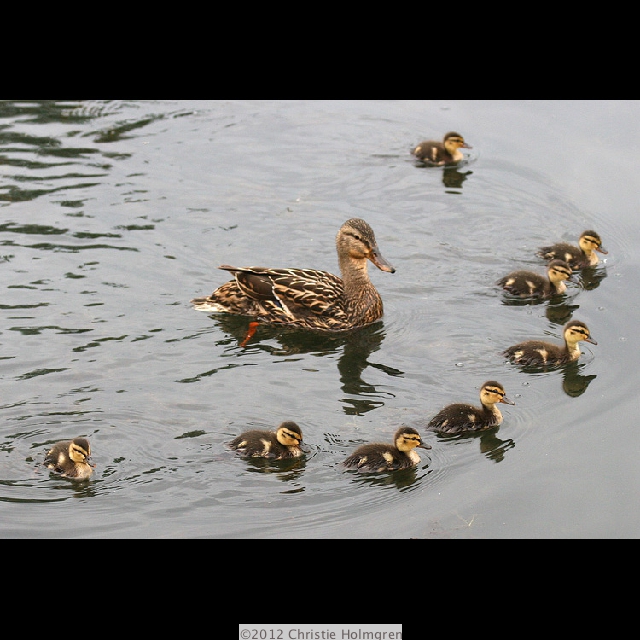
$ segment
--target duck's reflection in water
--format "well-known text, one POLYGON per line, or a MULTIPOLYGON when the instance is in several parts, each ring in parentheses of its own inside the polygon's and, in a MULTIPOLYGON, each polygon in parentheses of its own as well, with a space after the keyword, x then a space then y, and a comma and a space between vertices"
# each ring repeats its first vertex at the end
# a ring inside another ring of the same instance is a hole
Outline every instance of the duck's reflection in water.
MULTIPOLYGON (((272 355, 288 357, 292 355, 310 353, 316 356, 324 356, 342 352, 338 359, 338 370, 340 375, 341 389, 349 396, 342 398, 346 415, 360 415, 384 405, 386 399, 392 396, 388 393, 382 393, 373 385, 363 380, 362 376, 365 369, 370 366, 394 377, 402 376, 404 372, 389 366, 369 361, 371 354, 379 350, 386 334, 381 320, 370 325, 349 331, 332 334, 299 329, 261 325, 245 348, 235 351, 236 355, 257 350, 265 351, 272 355), (274 339, 278 344, 274 345, 274 339)), ((217 344, 240 344, 245 339, 249 320, 242 317, 227 315, 213 315, 212 318, 224 332, 233 336, 217 344)))
POLYGON ((478 439, 480 452, 484 454, 489 459, 497 463, 502 461, 506 452, 515 447, 515 442, 512 438, 502 439, 497 436, 501 426, 497 426, 492 428, 474 432, 467 432, 455 434, 447 434, 439 433, 437 436, 440 442, 445 442, 454 440, 473 439, 478 439))

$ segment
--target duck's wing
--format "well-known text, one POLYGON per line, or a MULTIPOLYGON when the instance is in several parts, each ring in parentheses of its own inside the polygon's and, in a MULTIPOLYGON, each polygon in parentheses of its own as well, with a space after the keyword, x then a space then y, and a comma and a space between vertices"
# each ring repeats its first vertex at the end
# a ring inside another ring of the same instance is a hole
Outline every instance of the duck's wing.
POLYGON ((280 269, 260 267, 233 267, 223 264, 220 268, 230 271, 234 276, 238 286, 242 293, 262 305, 274 305, 293 318, 309 314, 328 317, 339 318, 345 316, 344 301, 344 285, 340 278, 328 272, 310 269, 302 269, 296 268, 280 269))

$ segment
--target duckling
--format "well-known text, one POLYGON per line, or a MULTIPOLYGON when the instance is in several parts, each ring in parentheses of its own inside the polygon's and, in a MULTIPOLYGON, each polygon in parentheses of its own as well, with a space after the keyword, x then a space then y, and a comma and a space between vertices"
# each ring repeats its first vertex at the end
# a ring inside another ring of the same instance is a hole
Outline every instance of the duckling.
POLYGON ((515 405, 506 395, 501 383, 494 381, 486 381, 480 389, 480 397, 481 407, 477 407, 471 404, 459 403, 450 404, 437 413, 428 423, 427 428, 442 433, 453 434, 468 431, 479 431, 500 425, 504 418, 496 405, 500 403, 515 405))
POLYGON ((229 443, 229 447, 248 457, 259 457, 281 459, 299 457, 304 454, 299 445, 302 443, 302 432, 299 426, 293 421, 285 421, 280 424, 276 431, 260 430, 249 430, 236 437, 229 443))
POLYGON ((463 136, 453 130, 444 135, 443 142, 433 141, 424 141, 417 145, 411 152, 418 159, 431 166, 438 166, 455 164, 464 158, 463 154, 458 150, 461 148, 472 148, 469 144, 465 143, 463 136))
POLYGON ((530 340, 509 347, 502 354, 514 363, 525 365, 545 365, 549 364, 560 365, 577 360, 581 353, 578 343, 583 340, 597 346, 597 342, 590 337, 590 332, 585 323, 577 320, 572 320, 565 325, 563 331, 564 345, 557 345, 543 340, 530 340))
POLYGON ((354 468, 362 472, 381 472, 409 468, 417 465, 420 461, 420 456, 413 450, 417 447, 425 449, 432 449, 430 445, 422 442, 420 434, 413 427, 400 427, 394 435, 394 444, 380 443, 365 444, 357 448, 343 463, 346 468, 354 468))
POLYGON ((548 298, 554 295, 564 293, 567 288, 563 281, 571 279, 572 270, 568 263, 563 260, 555 259, 550 261, 547 267, 547 277, 531 271, 523 270, 514 271, 497 281, 496 285, 500 286, 509 294, 521 297, 548 298))
POLYGON ((577 247, 568 243, 558 243, 550 246, 540 247, 537 253, 538 256, 548 260, 556 258, 565 260, 570 265, 572 269, 576 270, 591 266, 596 266, 599 262, 599 258, 596 252, 604 254, 609 252, 602 247, 602 241, 600 235, 593 230, 586 230, 580 235, 577 247))
POLYGON ((80 480, 88 478, 93 472, 93 468, 87 461, 91 455, 91 450, 89 441, 85 438, 80 437, 72 440, 61 441, 53 445, 47 453, 44 460, 44 464, 50 469, 64 477, 80 480))

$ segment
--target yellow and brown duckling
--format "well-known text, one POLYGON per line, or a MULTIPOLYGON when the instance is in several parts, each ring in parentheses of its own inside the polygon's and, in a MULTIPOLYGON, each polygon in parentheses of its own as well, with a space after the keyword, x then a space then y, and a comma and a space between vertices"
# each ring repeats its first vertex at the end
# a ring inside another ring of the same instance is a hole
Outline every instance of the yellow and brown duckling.
POLYGON ((341 331, 369 325, 383 316, 383 306, 381 297, 370 280, 367 270, 367 260, 383 271, 395 273, 394 267, 382 257, 371 226, 361 218, 351 218, 342 225, 336 236, 336 245, 341 277, 320 270, 293 268, 237 267, 222 264, 219 268, 233 273, 234 279, 222 285, 210 295, 190 300, 196 310, 251 316, 260 322, 326 331, 341 331))
POLYGON ((465 143, 463 136, 454 131, 446 133, 442 142, 428 140, 422 142, 415 147, 411 152, 416 158, 429 165, 434 166, 452 165, 457 163, 465 157, 459 148, 472 148, 469 144, 465 143))
POLYGON ((429 421, 427 428, 441 433, 454 434, 465 432, 474 432, 494 427, 500 425, 504 419, 497 405, 501 403, 515 405, 505 394, 504 387, 497 381, 486 381, 480 389, 480 407, 464 403, 456 403, 446 406, 429 421))
POLYGON ((395 432, 393 444, 381 443, 374 443, 362 445, 355 450, 343 463, 345 467, 364 472, 378 472, 391 471, 413 467, 420 462, 420 458, 415 450, 416 448, 431 449, 430 445, 423 443, 420 435, 416 429, 409 427, 401 427, 395 432))
POLYGON ((283 421, 275 431, 261 430, 249 430, 234 438, 229 444, 230 448, 247 457, 258 457, 278 459, 294 458, 302 456, 303 452, 300 446, 302 442, 302 430, 294 421, 283 421))
POLYGON ((579 342, 585 341, 597 346, 597 342, 590 337, 590 331, 585 323, 577 320, 572 320, 565 325, 563 329, 564 344, 560 345, 540 340, 530 340, 511 346, 502 353, 507 359, 516 364, 537 366, 538 365, 560 365, 577 360, 581 354, 579 342))
POLYGON ((539 248, 537 255, 547 260, 556 259, 561 259, 568 263, 573 270, 576 270, 591 266, 596 266, 599 262, 599 258, 596 252, 607 254, 607 250, 603 248, 600 235, 593 230, 586 230, 580 235, 577 246, 564 242, 539 248))
POLYGON ((50 469, 64 477, 79 480, 88 478, 93 472, 93 468, 87 461, 91 455, 91 450, 89 441, 86 438, 80 437, 72 440, 61 441, 53 445, 47 453, 44 460, 44 464, 50 469))
POLYGON ((496 282, 496 285, 502 287, 508 294, 524 298, 548 298, 554 295, 565 293, 567 288, 564 281, 571 279, 572 270, 568 263, 559 259, 554 259, 548 263, 546 277, 540 274, 526 270, 515 271, 505 276, 496 282))

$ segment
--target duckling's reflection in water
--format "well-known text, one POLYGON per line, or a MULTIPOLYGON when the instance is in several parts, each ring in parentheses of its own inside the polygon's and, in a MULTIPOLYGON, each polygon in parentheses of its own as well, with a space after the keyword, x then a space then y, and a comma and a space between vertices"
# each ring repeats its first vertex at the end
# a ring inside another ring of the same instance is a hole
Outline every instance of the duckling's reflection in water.
POLYGON ((572 362, 565 365, 563 372, 563 378, 562 387, 564 392, 571 397, 578 397, 584 393, 592 381, 597 377, 595 374, 585 375, 580 374, 581 369, 586 365, 578 362, 572 362))
POLYGON ((347 472, 351 477, 352 482, 370 486, 394 487, 400 491, 405 491, 420 486, 418 483, 424 476, 429 474, 433 471, 428 468, 428 464, 422 464, 417 467, 410 468, 378 473, 371 473, 363 474, 356 471, 351 471, 347 472))
MULTIPOLYGON (((329 333, 261 325, 259 335, 255 334, 248 346, 237 352, 239 356, 257 349, 279 356, 289 356, 297 354, 312 353, 318 356, 334 354, 343 349, 337 363, 342 391, 351 396, 343 398, 344 412, 348 415, 360 415, 384 405, 385 397, 390 395, 380 393, 375 386, 364 381, 362 375, 365 369, 370 366, 380 370, 388 375, 396 377, 404 375, 402 371, 383 364, 369 362, 370 354, 379 350, 385 335, 382 320, 363 327, 345 332, 329 333), (280 346, 274 346, 272 340, 277 340, 280 346)), ((212 318, 225 333, 231 334, 239 345, 246 337, 248 318, 228 315, 213 315, 212 318)), ((228 338, 217 344, 233 344, 228 338)))
MULTIPOLYGON (((243 457, 242 460, 246 462, 247 470, 250 472, 269 474, 274 474, 280 480, 284 482, 290 482, 294 480, 298 480, 304 472, 306 459, 304 457, 281 459, 277 460, 266 458, 243 457)), ((286 493, 294 493, 300 491, 304 491, 304 488, 290 490, 286 493)))
POLYGON ((455 440, 472 439, 479 439, 479 444, 480 452, 484 454, 487 458, 497 463, 502 461, 506 452, 515 447, 515 441, 510 438, 504 440, 498 437, 500 426, 476 432, 467 432, 456 434, 447 434, 441 433, 437 436, 439 441, 444 442, 455 440))
POLYGON ((553 296, 547 300, 536 298, 521 298, 507 294, 502 294, 502 303, 506 306, 525 306, 546 304, 545 315, 552 323, 559 325, 564 325, 572 318, 573 312, 580 307, 576 304, 571 304, 566 294, 558 294, 553 296))
MULTIPOLYGON (((462 190, 462 186, 467 177, 473 173, 472 171, 460 171, 458 167, 447 167, 443 169, 442 180, 445 190, 453 189, 458 190, 462 190)), ((453 193, 457 193, 459 191, 453 191, 453 193)))
POLYGON ((592 290, 598 287, 603 279, 607 277, 606 268, 601 265, 597 266, 586 267, 579 271, 577 275, 577 279, 579 282, 581 287, 586 290, 592 290))

